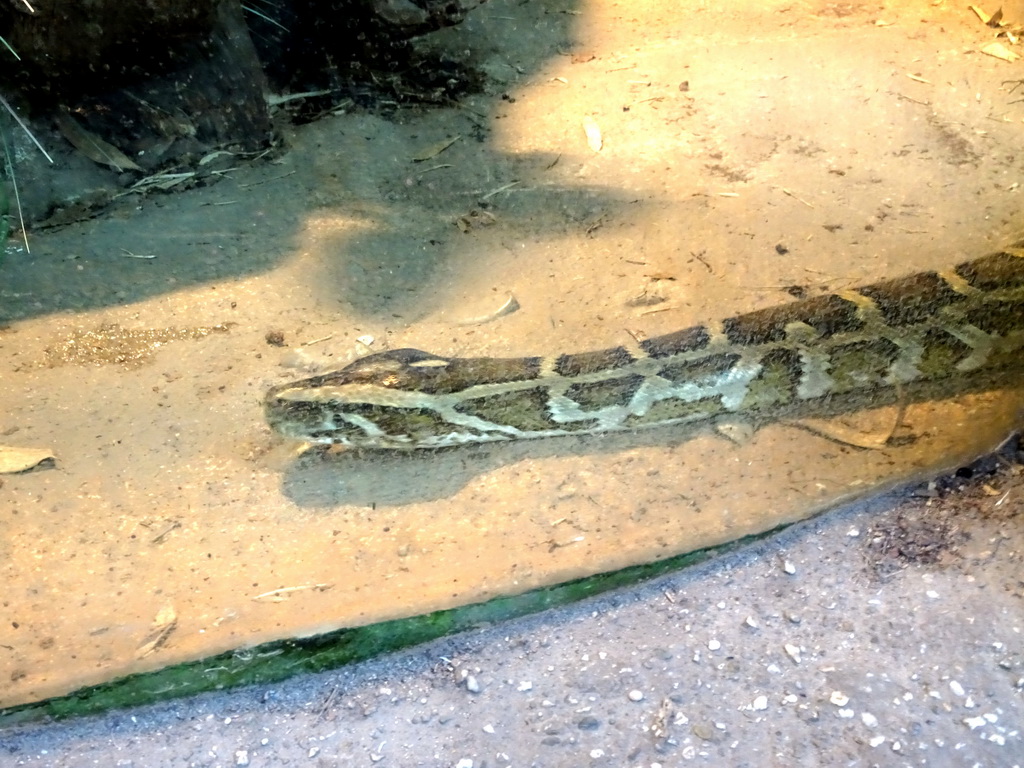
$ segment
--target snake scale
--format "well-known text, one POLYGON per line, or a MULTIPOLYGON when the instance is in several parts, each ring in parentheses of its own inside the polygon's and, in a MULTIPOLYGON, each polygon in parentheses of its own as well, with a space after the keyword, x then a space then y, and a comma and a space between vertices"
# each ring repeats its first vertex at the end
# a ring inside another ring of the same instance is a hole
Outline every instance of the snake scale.
POLYGON ((1024 248, 1023 239, 1012 246, 940 272, 929 271, 762 309, 625 345, 596 351, 521 358, 448 358, 409 348, 387 351, 360 358, 340 370, 270 388, 263 405, 269 425, 285 436, 309 442, 389 449, 432 448, 471 443, 624 430, 657 425, 713 422, 730 416, 760 422, 791 416, 862 409, 915 392, 920 400, 969 389, 974 381, 996 386, 1017 385, 1024 370, 1024 248))

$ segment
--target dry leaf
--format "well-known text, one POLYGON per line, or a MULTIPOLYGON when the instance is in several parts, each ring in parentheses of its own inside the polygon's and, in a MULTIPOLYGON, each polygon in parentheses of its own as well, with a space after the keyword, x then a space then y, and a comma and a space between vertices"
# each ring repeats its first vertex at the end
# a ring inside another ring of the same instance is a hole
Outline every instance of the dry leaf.
POLYGON ((234 153, 223 150, 216 150, 209 153, 199 160, 198 165, 203 166, 216 159, 222 156, 234 157, 234 153))
POLYGON ((455 136, 454 138, 448 139, 428 149, 419 155, 412 158, 412 162, 422 162, 437 156, 447 149, 460 139, 462 136, 455 136))
POLYGON ((491 212, 474 209, 463 215, 456 218, 455 223, 462 233, 467 233, 476 225, 488 226, 493 224, 498 220, 491 212))
POLYGON ((152 628, 136 651, 136 658, 142 658, 150 654, 163 645, 176 626, 177 618, 175 609, 169 603, 159 610, 152 624, 152 628))
POLYGON ((492 321, 506 315, 511 314, 519 310, 521 306, 516 298, 510 293, 504 303, 497 309, 483 315, 457 320, 453 323, 458 326, 464 326, 481 325, 492 321))
POLYGON ((603 141, 601 131, 595 120, 592 117, 588 116, 583 119, 582 124, 587 138, 587 142, 590 149, 595 152, 601 151, 603 145, 603 141))
POLYGON ((977 6, 971 4, 968 8, 976 14, 983 24, 988 24, 991 18, 989 15, 977 6))
POLYGON ((61 112, 57 116, 57 124, 61 133, 72 145, 88 158, 101 165, 107 165, 118 171, 128 170, 141 171, 142 169, 118 149, 79 125, 69 114, 61 112))
POLYGON ((982 48, 981 52, 1012 63, 1019 59, 1020 55, 1010 50, 1000 42, 993 42, 982 48))
POLYGON ((132 185, 131 189, 135 190, 156 189, 167 190, 179 184, 196 176, 196 172, 184 172, 180 173, 168 173, 158 174, 141 179, 132 185))
POLYGON ((25 448, 6 446, 0 446, 0 474, 10 474, 25 471, 34 467, 46 460, 54 458, 54 453, 48 449, 25 448))

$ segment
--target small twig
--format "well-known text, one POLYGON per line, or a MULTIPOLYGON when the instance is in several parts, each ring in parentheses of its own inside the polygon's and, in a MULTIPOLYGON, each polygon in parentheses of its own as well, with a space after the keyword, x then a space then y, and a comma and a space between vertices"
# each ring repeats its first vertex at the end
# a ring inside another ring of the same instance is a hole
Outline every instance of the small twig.
POLYGON ((302 343, 302 346, 309 346, 320 343, 329 340, 333 338, 334 334, 333 333, 313 340, 307 341, 302 343))
POLYGON ((500 187, 482 196, 479 200, 486 200, 492 197, 517 185, 520 181, 516 180, 500 187))
POLYGON ((423 170, 419 172, 420 177, 421 176, 427 173, 441 169, 453 167, 452 164, 439 164, 423 170))
POLYGON ((21 59, 20 57, 10 44, 0 35, 0 41, 10 52, 15 58, 20 61, 21 59))
POLYGON ((54 162, 52 158, 46 151, 27 126, 21 119, 4 97, 0 94, 0 104, 2 104, 26 134, 32 141, 51 164, 54 162))
POLYGON ((918 100, 897 92, 890 92, 897 97, 920 105, 929 106, 929 102, 918 100))
POLYGON ((323 591, 330 588, 332 585, 324 583, 311 584, 293 587, 287 587, 269 591, 253 597, 252 600, 270 599, 274 601, 280 601, 284 599, 281 595, 287 594, 299 591, 312 590, 323 591))
POLYGON ((642 312, 639 314, 642 316, 668 311, 672 311, 677 308, 669 306, 667 307, 662 307, 654 309, 649 309, 642 312))
POLYGON ((325 701, 318 714, 316 720, 318 721, 323 719, 325 714, 333 703, 339 690, 338 686, 335 686, 330 693, 325 701))
POLYGON ((713 273, 713 269, 711 265, 704 259, 702 253, 691 251, 690 254, 693 258, 697 260, 705 266, 709 273, 713 273))
MULTIPOLYGON (((4 161, 6 170, 10 176, 15 197, 21 231, 27 255, 31 253, 27 237, 27 231, 25 225, 22 206, 20 200, 20 195, 16 179, 13 162, 9 148, 7 144, 6 137, 0 132, 4 150, 4 161)), ((0 254, 2 250, 3 243, 0 243, 0 254)))
POLYGON ((317 90, 297 93, 279 94, 272 94, 267 97, 267 103, 271 106, 278 106, 287 102, 297 100, 327 95, 331 94, 331 90, 317 90))
POLYGON ((814 208, 814 205, 802 199, 786 188, 782 187, 781 190, 786 195, 791 197, 810 208, 814 208))
POLYGON ((152 544, 159 544, 173 531, 181 527, 181 523, 178 521, 173 521, 168 528, 158 535, 152 540, 152 544))
POLYGON ((249 12, 286 32, 290 32, 289 29, 276 20, 253 8, 242 3, 241 8, 244 10, 249 12))
POLYGON ((283 179, 295 174, 297 171, 291 171, 280 176, 249 183, 242 183, 237 186, 244 188, 252 187, 278 180, 283 179))

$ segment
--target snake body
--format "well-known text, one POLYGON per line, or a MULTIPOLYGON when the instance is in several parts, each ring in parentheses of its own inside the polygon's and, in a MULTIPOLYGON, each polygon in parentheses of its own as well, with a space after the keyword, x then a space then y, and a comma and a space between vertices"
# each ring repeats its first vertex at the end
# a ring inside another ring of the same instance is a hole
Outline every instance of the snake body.
POLYGON ((271 388, 263 404, 269 424, 283 435, 303 441, 388 449, 434 448, 461 444, 625 430, 656 425, 709 422, 731 416, 763 422, 789 416, 861 409, 913 393, 923 399, 968 389, 977 382, 999 385, 1019 383, 1024 363, 1024 239, 1010 247, 940 272, 924 272, 759 310, 626 345, 588 352, 517 358, 449 358, 409 348, 368 355, 339 370, 271 388))

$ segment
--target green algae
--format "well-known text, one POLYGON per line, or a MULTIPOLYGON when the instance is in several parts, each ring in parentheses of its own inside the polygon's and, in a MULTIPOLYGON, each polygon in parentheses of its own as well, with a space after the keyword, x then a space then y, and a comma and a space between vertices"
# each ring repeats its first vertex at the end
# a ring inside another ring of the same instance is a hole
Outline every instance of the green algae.
POLYGON ((206 692, 218 691, 240 686, 276 682, 303 673, 323 672, 453 634, 569 604, 619 588, 632 586, 649 579, 693 565, 775 533, 786 525, 774 530, 740 539, 723 545, 535 590, 519 595, 356 628, 341 629, 308 638, 280 640, 154 671, 136 674, 78 690, 72 694, 0 710, 0 727, 47 718, 60 719, 98 714, 109 710, 145 705, 206 692))

